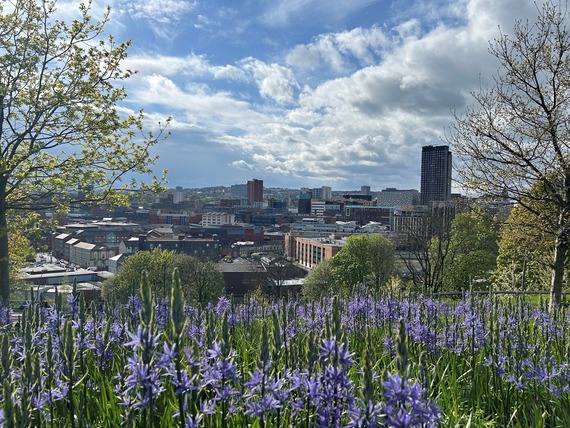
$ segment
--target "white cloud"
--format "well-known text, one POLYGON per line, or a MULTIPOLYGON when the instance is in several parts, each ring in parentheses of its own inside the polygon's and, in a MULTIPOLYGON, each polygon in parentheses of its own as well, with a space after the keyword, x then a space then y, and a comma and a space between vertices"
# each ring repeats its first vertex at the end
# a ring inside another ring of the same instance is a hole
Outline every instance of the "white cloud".
POLYGON ((168 77, 157 74, 152 75, 138 76, 132 79, 127 86, 128 101, 137 105, 144 105, 174 117, 179 121, 184 121, 199 128, 206 133, 210 133, 212 137, 239 129, 246 132, 257 128, 260 123, 275 120, 251 109, 248 103, 233 98, 229 92, 213 92, 207 85, 190 82, 182 88, 168 77))
MULTIPOLYGON (((503 18, 502 8, 493 15, 486 9, 486 19, 482 21, 478 16, 470 16, 466 26, 437 25, 427 33, 421 35, 419 21, 413 20, 405 21, 393 29, 398 38, 391 40, 378 28, 323 35, 310 44, 296 47, 287 58, 289 64, 309 68, 325 60, 328 65, 341 69, 350 55, 363 63, 373 63, 348 76, 323 82, 314 88, 304 88, 299 97, 298 107, 288 111, 284 120, 264 126, 260 131, 231 139, 231 146, 247 147, 247 152, 252 154, 248 161, 258 169, 268 172, 308 177, 324 177, 331 183, 370 181, 381 172, 385 186, 404 187, 419 187, 418 164, 422 145, 440 143, 445 127, 451 122, 451 109, 461 109, 469 101, 468 92, 478 86, 480 74, 490 76, 498 66, 487 52, 488 44, 480 42, 493 37, 491 21, 495 29, 503 18), (388 41, 397 43, 387 46, 388 41)), ((473 0, 481 6, 482 0, 473 0)))
MULTIPOLYGON (((447 7, 440 23, 429 2, 422 3, 426 14, 431 14, 429 27, 420 17, 401 19, 391 27, 360 28, 317 36, 310 42, 293 48, 282 63, 249 57, 231 64, 212 65, 205 56, 191 55, 179 58, 166 56, 129 58, 129 64, 142 71, 127 88, 130 98, 176 116, 177 139, 186 143, 200 133, 200 142, 230 149, 221 165, 240 171, 251 171, 305 180, 306 185, 320 183, 344 187, 357 183, 381 187, 418 188, 421 146, 440 142, 453 110, 461 111, 470 100, 469 92, 494 74, 498 66, 488 52, 488 41, 499 34, 497 28, 512 29, 512 10, 519 12, 521 17, 533 16, 534 7, 530 0, 521 5, 519 0, 466 0, 462 2, 444 2, 447 7), (322 77, 327 69, 335 71, 327 80, 322 77), (311 80, 310 70, 316 71, 317 78, 311 80)), ((313 1, 279 2, 285 20, 313 6, 313 1)))
POLYGON ((321 36, 317 42, 307 45, 300 45, 295 47, 287 56, 287 63, 298 68, 314 71, 322 67, 329 67, 338 72, 343 70, 344 66, 344 61, 341 54, 331 38, 326 36, 321 36))
POLYGON ((202 76, 208 74, 211 67, 203 56, 191 55, 182 57, 159 55, 145 54, 143 55, 136 55, 128 57, 122 64, 127 68, 137 70, 141 75, 158 74, 170 76, 175 76, 179 74, 189 76, 202 76))
POLYGON ((194 25, 196 28, 208 30, 212 28, 213 27, 220 27, 220 23, 211 19, 204 15, 198 15, 196 18, 196 22, 194 25))
POLYGON ((173 77, 180 76, 186 78, 210 78, 234 81, 246 81, 248 78, 244 71, 239 67, 231 65, 217 66, 210 64, 208 60, 202 55, 189 55, 184 57, 168 56, 159 54, 155 55, 146 54, 129 57, 123 63, 124 67, 129 69, 136 70, 142 75, 158 74, 173 77))
POLYGON ((224 66, 216 66, 211 68, 210 71, 214 78, 219 79, 231 80, 238 81, 243 81, 247 80, 247 77, 243 70, 238 67, 231 65, 224 66))
POLYGON ((419 20, 414 18, 407 21, 403 22, 394 28, 394 31, 398 34, 401 39, 413 39, 417 38, 421 36, 421 24, 419 20))
POLYGON ((277 64, 268 64, 262 61, 252 58, 248 58, 240 62, 241 67, 252 75, 253 79, 257 85, 260 93, 262 97, 273 100, 281 104, 294 102, 295 90, 299 87, 291 70, 277 64))
POLYGON ((133 0, 129 1, 126 1, 121 4, 122 8, 136 18, 141 19, 146 19, 166 24, 171 23, 180 19, 180 15, 190 12, 195 8, 197 3, 195 1, 181 0, 133 0))
POLYGON ((381 52, 391 44, 390 40, 381 29, 375 27, 370 29, 357 28, 339 33, 331 33, 320 35, 311 43, 294 47, 287 56, 286 60, 289 65, 302 69, 313 70, 331 67, 337 72, 342 72, 352 67, 351 61, 356 59, 360 66, 372 65, 379 60, 381 52))
POLYGON ((231 166, 237 169, 245 170, 250 171, 254 170, 253 166, 252 166, 245 161, 243 160, 239 160, 237 161, 231 162, 230 166, 231 166))
POLYGON ((158 36, 165 39, 171 39, 179 33, 178 25, 184 22, 187 15, 195 9, 197 5, 197 1, 181 0, 126 0, 118 1, 117 5, 121 13, 135 19, 146 21, 153 32, 158 36))

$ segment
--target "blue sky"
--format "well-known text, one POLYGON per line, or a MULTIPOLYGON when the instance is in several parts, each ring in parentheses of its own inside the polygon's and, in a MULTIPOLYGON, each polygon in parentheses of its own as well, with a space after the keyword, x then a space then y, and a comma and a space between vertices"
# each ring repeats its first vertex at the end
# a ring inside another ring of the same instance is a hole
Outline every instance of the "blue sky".
MULTIPOLYGON (((241 1, 197 0, 110 0, 111 20, 106 28, 118 40, 133 40, 125 66, 139 72, 125 83, 128 96, 124 106, 135 111, 143 107, 150 123, 172 116, 171 137, 154 149, 160 157, 155 170, 168 169, 169 186, 198 187, 244 183, 251 178, 263 179, 266 186, 292 188, 330 186, 335 190, 354 190, 365 184, 378 191, 387 187, 419 189, 421 146, 441 143, 454 111, 461 112, 472 100, 469 93, 490 80, 499 66, 488 52, 489 41, 499 36, 499 27, 507 35, 516 19, 534 18, 537 9, 532 0, 249 0, 241 1)), ((59 12, 73 15, 74 2, 58 1, 59 12)), ((97 17, 103 1, 95 0, 93 15, 97 17)))

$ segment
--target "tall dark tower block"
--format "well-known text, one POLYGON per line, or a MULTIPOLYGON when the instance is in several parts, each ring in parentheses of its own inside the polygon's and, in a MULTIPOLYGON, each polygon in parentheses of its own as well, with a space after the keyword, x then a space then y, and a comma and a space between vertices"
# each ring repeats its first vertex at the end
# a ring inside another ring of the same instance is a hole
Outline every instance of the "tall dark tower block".
POLYGON ((450 199, 451 195, 452 161, 452 155, 448 146, 424 146, 422 149, 421 174, 421 205, 428 205, 432 202, 437 201, 446 201, 450 199))
POLYGON ((248 205, 254 205, 255 202, 263 202, 263 180, 253 179, 247 182, 247 193, 248 205))

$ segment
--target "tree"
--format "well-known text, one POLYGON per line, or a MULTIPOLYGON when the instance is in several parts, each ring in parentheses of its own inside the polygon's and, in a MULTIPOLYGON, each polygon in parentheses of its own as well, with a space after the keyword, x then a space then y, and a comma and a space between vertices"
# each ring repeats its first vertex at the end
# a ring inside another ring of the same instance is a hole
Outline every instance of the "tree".
MULTIPOLYGON (((552 254, 557 232, 555 225, 558 210, 544 199, 544 189, 541 182, 537 182, 531 187, 532 198, 525 202, 525 205, 518 205, 513 208, 501 229, 495 282, 502 287, 529 289, 529 287, 543 289, 547 286, 545 279, 548 278, 548 272, 551 267, 552 254), (531 206, 530 210, 525 206, 531 206)), ((558 178, 552 177, 553 181, 558 178)))
POLYGON ((127 195, 120 191, 134 188, 136 183, 128 179, 127 173, 148 174, 154 160, 148 149, 161 138, 164 128, 160 124, 157 136, 143 131, 143 113, 124 115, 118 105, 126 96, 124 88, 116 85, 131 75, 132 71, 120 68, 130 43, 117 43, 111 35, 104 39, 104 28, 109 19, 109 8, 100 22, 91 21, 89 4, 79 6, 80 18, 69 23, 54 19, 55 1, 16 0, 0 4, 0 299, 6 304, 10 296, 8 222, 12 211, 69 206, 77 201, 76 191, 88 189, 82 203, 106 201, 120 203, 126 200, 127 195))
POLYGON ((337 279, 343 287, 352 287, 364 283, 368 286, 378 290, 387 282, 392 275, 394 269, 395 257, 395 252, 393 244, 386 238, 380 234, 368 234, 349 237, 340 251, 330 260, 337 279))
POLYGON ((308 273, 302 286, 302 294, 308 301, 317 300, 324 296, 337 294, 341 292, 331 261, 333 259, 328 259, 314 266, 309 273, 308 273))
POLYGON ((195 303, 203 305, 217 299, 225 293, 225 285, 222 274, 211 261, 202 261, 189 255, 156 248, 151 251, 140 251, 128 257, 115 275, 103 283, 103 296, 106 300, 122 302, 126 302, 131 295, 136 295, 141 283, 143 270, 145 271, 155 299, 167 298, 170 294, 172 285, 172 276, 174 269, 178 269, 184 295, 187 303, 195 303))
MULTIPOLYGON (((514 207, 502 227, 500 233, 498 249, 497 266, 493 276, 495 283, 498 287, 512 289, 544 289, 548 287, 548 273, 551 265, 554 236, 546 230, 541 227, 542 220, 533 213, 520 205, 514 207)), ((544 209, 545 213, 549 211, 544 209)))
POLYGON ((435 293, 440 291, 443 286, 445 264, 449 251, 451 222, 455 214, 455 206, 444 203, 434 203, 429 209, 420 216, 414 218, 414 221, 405 226, 403 232, 403 241, 400 245, 404 251, 400 251, 400 256, 416 286, 420 286, 423 290, 435 293))
POLYGON ((451 223, 449 250, 444 262, 443 281, 445 288, 452 290, 465 290, 471 288, 473 280, 488 280, 496 266, 497 254, 497 235, 492 217, 486 213, 475 210, 474 211, 458 214, 451 223))
POLYGON ((222 274, 211 261, 202 261, 192 256, 185 254, 177 254, 174 259, 174 266, 178 268, 184 294, 188 302, 204 305, 217 299, 225 294, 225 282, 222 274))
POLYGON ((262 260, 262 265, 265 270, 267 279, 268 291, 276 294, 279 299, 284 293, 291 291, 286 289, 286 281, 296 277, 297 268, 293 264, 292 262, 282 255, 277 255, 266 261, 262 260))
POLYGON ((31 225, 37 220, 37 216, 34 212, 27 215, 12 216, 8 232, 10 261, 10 271, 9 271, 11 283, 18 286, 24 283, 19 276, 20 269, 27 263, 35 260, 35 251, 31 244, 30 237, 25 233, 35 228, 31 225))
POLYGON ((529 202, 535 199, 530 189, 538 182, 545 190, 540 199, 555 209, 553 256, 551 267, 550 303, 551 310, 560 303, 564 276, 564 267, 570 232, 570 130, 567 123, 570 106, 570 32, 568 11, 547 1, 539 11, 535 23, 518 21, 515 25, 512 38, 502 33, 490 46, 490 53, 500 61, 500 70, 491 87, 481 89, 473 95, 476 105, 469 108, 464 115, 455 114, 455 120, 447 139, 460 159, 459 178, 477 193, 501 196, 506 194, 526 209, 540 216, 529 202))
POLYGON ((112 277, 103 283, 103 297, 107 300, 113 300, 121 302, 126 302, 129 297, 137 294, 141 284, 143 270, 146 271, 148 281, 152 288, 155 299, 169 296, 171 285, 172 275, 176 253, 169 251, 156 248, 151 251, 140 251, 127 257, 117 273, 112 277))

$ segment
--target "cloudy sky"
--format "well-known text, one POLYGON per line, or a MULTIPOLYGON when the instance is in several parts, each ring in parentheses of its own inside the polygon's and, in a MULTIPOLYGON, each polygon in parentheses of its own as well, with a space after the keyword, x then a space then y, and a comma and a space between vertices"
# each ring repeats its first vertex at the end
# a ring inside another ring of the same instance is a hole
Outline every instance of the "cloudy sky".
MULTIPOLYGON (((156 170, 168 169, 169 186, 200 187, 243 183, 252 178, 263 179, 266 186, 290 188, 332 186, 333 190, 354 190, 365 184, 378 191, 387 187, 419 189, 421 146, 442 143, 453 113, 472 103, 470 92, 489 82, 499 66, 488 52, 489 41, 511 30, 515 19, 535 18, 538 10, 531 0, 121 0, 110 0, 112 15, 107 30, 118 40, 133 40, 125 65, 139 73, 125 84, 128 96, 125 106, 137 110, 142 107, 152 120, 172 116, 171 137, 154 150, 160 157, 156 170)), ((70 11, 68 1, 58 1, 60 11, 70 11)))

